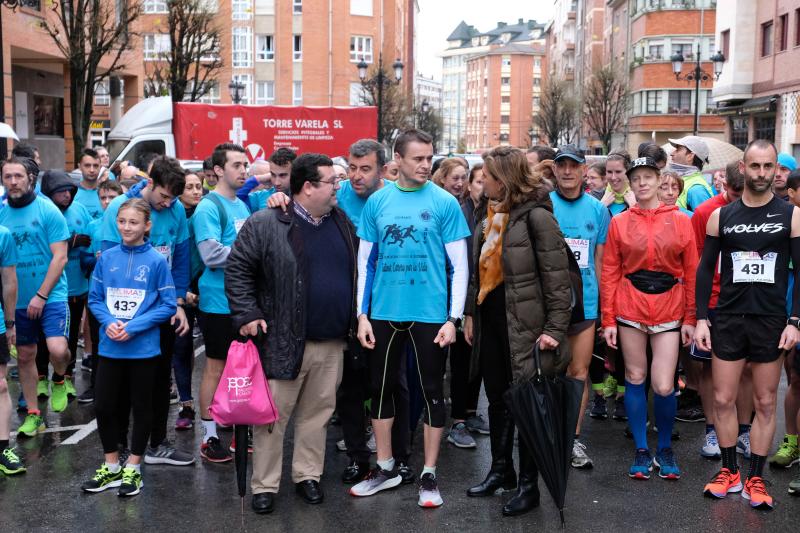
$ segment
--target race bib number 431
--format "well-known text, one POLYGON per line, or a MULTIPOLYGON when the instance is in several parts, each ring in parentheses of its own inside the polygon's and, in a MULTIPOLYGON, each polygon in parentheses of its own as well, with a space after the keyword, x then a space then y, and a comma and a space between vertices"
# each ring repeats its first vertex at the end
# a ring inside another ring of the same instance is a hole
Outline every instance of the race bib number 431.
POLYGON ((757 252, 732 252, 733 278, 733 283, 774 283, 774 278, 777 253, 773 252, 767 253, 763 257, 757 252))
POLYGON ((107 307, 114 318, 128 320, 132 319, 139 308, 145 299, 146 291, 141 289, 120 288, 108 287, 106 291, 107 299, 107 307))

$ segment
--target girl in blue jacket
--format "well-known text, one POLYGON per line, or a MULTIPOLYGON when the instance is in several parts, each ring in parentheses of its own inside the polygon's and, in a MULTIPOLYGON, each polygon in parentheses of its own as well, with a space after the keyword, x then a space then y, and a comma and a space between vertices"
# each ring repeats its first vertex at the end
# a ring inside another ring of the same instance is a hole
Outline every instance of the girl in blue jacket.
POLYGON ((160 340, 159 325, 175 314, 177 305, 175 289, 169 267, 164 257, 150 245, 146 237, 152 227, 149 204, 141 199, 128 199, 119 210, 115 221, 123 242, 103 252, 97 262, 92 276, 88 307, 101 325, 95 391, 95 408, 99 435, 104 451, 105 461, 93 478, 82 485, 84 492, 99 492, 118 486, 118 496, 133 496, 139 493, 143 485, 140 467, 152 424, 152 390, 156 369, 156 359, 160 354, 160 340), (117 445, 121 422, 117 414, 122 391, 130 395, 133 417, 130 456, 124 468, 120 465, 117 445))

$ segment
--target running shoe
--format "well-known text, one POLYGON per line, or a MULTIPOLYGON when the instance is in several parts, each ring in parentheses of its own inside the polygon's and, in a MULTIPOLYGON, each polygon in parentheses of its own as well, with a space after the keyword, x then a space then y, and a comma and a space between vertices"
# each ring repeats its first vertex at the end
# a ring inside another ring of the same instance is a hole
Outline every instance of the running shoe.
POLYGON ((37 384, 37 397, 41 399, 48 398, 50 395, 49 384, 49 380, 45 377, 39 377, 37 384))
POLYGON ((704 495, 719 498, 725 498, 728 493, 742 491, 741 475, 740 470, 733 474, 728 468, 722 468, 714 477, 711 482, 705 485, 704 490, 704 495))
POLYGON ((619 421, 627 421, 628 419, 627 413, 624 402, 624 396, 615 400, 615 407, 614 412, 612 416, 613 419, 619 421))
POLYGON ((593 402, 592 407, 590 413, 590 417, 600 420, 604 420, 608 418, 607 404, 606 400, 602 394, 594 394, 593 402))
POLYGON ((636 450, 634 461, 629 470, 629 477, 636 479, 646 480, 649 479, 653 468, 652 464, 653 462, 648 450, 636 450))
POLYGON ((129 448, 120 446, 118 449, 118 461, 121 466, 125 466, 128 460, 132 453, 129 448))
POLYGON ((17 366, 11 366, 8 372, 8 378, 9 378, 13 380, 18 380, 19 378, 19 370, 17 366))
POLYGON ((715 429, 705 434, 705 444, 701 447, 700 456, 711 459, 720 459, 721 453, 717 435, 715 429))
POLYGON ((188 430, 192 428, 196 414, 194 410, 191 406, 186 405, 181 408, 178 414, 176 421, 175 428, 177 430, 188 430))
POLYGON ((681 471, 678 466, 674 456, 674 451, 670 448, 663 448, 665 449, 658 450, 654 459, 654 464, 659 470, 659 476, 663 479, 676 480, 681 478, 681 471))
POLYGON ((88 404, 94 402, 94 390, 91 386, 77 397, 77 402, 81 404, 88 404))
POLYGON ((789 494, 794 495, 800 495, 800 468, 798 468, 798 475, 790 482, 788 486, 788 490, 789 494))
POLYGON ((143 486, 143 482, 141 472, 134 468, 126 466, 122 471, 122 479, 118 491, 118 496, 123 497, 135 496, 140 493, 143 486))
POLYGON ((45 432, 46 426, 43 417, 39 414, 28 413, 22 425, 18 429, 18 435, 22 435, 28 437, 34 437, 39 433, 45 432))
POLYGON ((448 433, 447 441, 459 448, 476 448, 476 443, 474 439, 470 434, 464 422, 458 422, 452 426, 448 433))
POLYGON ((224 463, 232 461, 232 457, 229 451, 224 448, 218 437, 210 437, 201 445, 200 456, 210 462, 219 463, 224 463))
POLYGON ((366 445, 373 455, 377 452, 377 446, 374 433, 371 426, 368 429, 367 433, 369 436, 366 445))
POLYGON ((23 473, 27 470, 13 448, 5 448, 0 455, 0 472, 2 472, 6 475, 14 475, 23 473))
POLYGON ((83 483, 81 487, 84 492, 96 493, 104 491, 110 488, 117 487, 121 485, 123 478, 123 469, 121 468, 116 472, 112 472, 104 462, 90 480, 83 483))
POLYGON ((769 510, 774 507, 773 499, 768 493, 763 479, 758 476, 747 478, 742 495, 743 498, 749 500, 752 508, 769 510))
POLYGON ((344 438, 336 442, 336 447, 337 451, 341 452, 345 452, 347 451, 347 447, 344 438))
POLYGON ((409 484, 413 482, 415 478, 415 472, 407 463, 403 461, 399 461, 397 465, 397 471, 400 476, 402 480, 402 484, 409 484))
POLYGON ((465 423, 468 430, 472 433, 477 433, 483 435, 489 435, 490 433, 489 425, 482 415, 476 414, 466 419, 465 423))
POLYGON ((27 411, 28 406, 27 402, 24 397, 24 395, 22 391, 20 391, 20 393, 18 397, 17 406, 17 410, 20 411, 27 411))
POLYGON ((92 356, 93 355, 84 353, 84 354, 81 361, 81 368, 83 371, 91 373, 92 371, 92 356))
POLYGON ((156 447, 152 447, 148 446, 145 452, 144 460, 145 464, 150 464, 154 465, 163 464, 178 466, 187 466, 195 463, 195 457, 191 454, 184 452, 173 447, 167 440, 156 447))
POLYGON ((430 473, 426 473, 421 476, 419 486, 419 493, 418 506, 425 508, 437 508, 443 505, 443 501, 440 494, 435 477, 430 473))
POLYGON ((70 377, 64 376, 64 384, 66 389, 66 393, 68 397, 73 399, 77 396, 77 392, 74 385, 73 381, 70 377))
POLYGON ((171 389, 170 394, 170 405, 174 405, 178 403, 179 403, 179 397, 177 391, 173 389, 171 389))
POLYGON ((401 484, 402 479, 396 468, 391 471, 384 470, 376 465, 367 475, 364 480, 352 487, 349 492, 352 496, 361 497, 371 496, 381 491, 393 488, 401 484))
POLYGON ((736 449, 737 453, 741 454, 744 458, 749 460, 751 457, 750 434, 749 432, 745 432, 738 436, 737 440, 736 449))
MULTIPOLYGON (((248 432, 248 453, 253 453, 253 441, 252 436, 253 435, 248 432)), ((236 450, 236 443, 235 436, 231 439, 231 443, 229 447, 229 451, 234 454, 236 450)))
POLYGON ((675 416, 675 420, 683 422, 687 422, 691 423, 696 422, 704 422, 706 419, 703 408, 700 406, 695 405, 677 411, 675 416))
POLYGON ((50 399, 50 406, 53 412, 63 412, 66 408, 68 403, 67 388, 64 382, 58 383, 53 382, 52 387, 52 391, 50 399))
POLYGON ((571 462, 571 467, 578 469, 589 469, 593 468, 593 462, 587 454, 586 451, 586 445, 576 439, 573 443, 571 462))
POLYGON ((603 396, 606 398, 610 398, 616 394, 618 382, 612 375, 608 375, 605 379, 603 383, 603 396))
POLYGON ((800 450, 798 449, 796 437, 793 443, 788 436, 785 436, 783 442, 775 454, 768 459, 770 466, 777 467, 789 468, 800 461, 800 450))

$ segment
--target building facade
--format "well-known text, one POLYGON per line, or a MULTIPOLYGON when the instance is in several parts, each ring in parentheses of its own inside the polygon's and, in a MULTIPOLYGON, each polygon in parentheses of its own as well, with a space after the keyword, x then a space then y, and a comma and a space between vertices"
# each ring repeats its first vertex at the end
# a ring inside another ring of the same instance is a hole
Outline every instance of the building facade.
POLYGON ((442 99, 442 82, 417 74, 415 79, 414 100, 415 106, 420 107, 424 101, 428 103, 429 109, 434 110, 441 115, 442 99))
POLYGON ((781 150, 800 158, 800 34, 800 0, 719 0, 716 22, 717 28, 717 41, 727 60, 721 76, 714 86, 713 97, 719 108, 717 113, 725 122, 725 136, 727 141, 741 148, 754 139, 769 139, 781 150))
MULTIPOLYGON (((582 100, 584 87, 594 71, 603 65, 603 57, 605 10, 605 0, 578 0, 576 22, 575 55, 575 64, 581 66, 575 70, 575 86, 577 91, 578 101, 582 100)), ((581 146, 585 146, 590 153, 602 153, 602 144, 583 122, 578 135, 578 141, 581 146)))

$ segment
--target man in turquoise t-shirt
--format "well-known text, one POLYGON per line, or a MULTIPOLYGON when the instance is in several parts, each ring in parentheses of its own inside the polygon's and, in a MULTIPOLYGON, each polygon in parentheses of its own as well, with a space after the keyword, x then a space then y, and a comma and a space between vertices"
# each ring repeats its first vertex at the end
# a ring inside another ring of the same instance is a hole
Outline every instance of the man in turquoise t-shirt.
POLYGON ((404 360, 406 343, 410 342, 414 349, 424 401, 425 464, 420 479, 418 504, 423 507, 438 507, 443 504, 436 480, 438 451, 447 415, 443 392, 443 370, 447 353, 445 349, 456 337, 455 322, 462 317, 466 294, 468 267, 466 239, 470 232, 460 206, 453 196, 429 181, 433 154, 432 138, 427 134, 416 129, 400 134, 395 144, 395 158, 400 168, 400 176, 395 186, 387 186, 370 196, 362 212, 359 227, 358 339, 364 347, 374 351, 369 357, 372 386, 371 413, 378 450, 378 465, 368 478, 353 487, 350 492, 353 496, 367 496, 398 485, 401 481, 392 452, 391 437, 399 363, 404 360))
POLYGON ((97 189, 98 185, 99 172, 101 167, 99 155, 94 149, 86 148, 81 152, 78 167, 82 175, 82 179, 80 183, 74 201, 84 205, 93 219, 98 219, 103 217, 103 211, 97 189))
POLYGON ((384 186, 383 171, 386 161, 385 153, 382 145, 371 139, 362 139, 351 145, 349 161, 349 179, 340 182, 340 188, 337 192, 337 198, 338 206, 343 209, 357 230, 360 224, 361 213, 369 197, 384 186))
POLYGON ((29 173, 22 159, 12 158, 1 165, 2 182, 7 192, 7 203, 0 208, 0 223, 11 231, 17 250, 18 297, 15 316, 20 383, 28 406, 28 415, 18 431, 20 435, 33 436, 45 429, 44 420, 37 406, 36 390, 38 375, 35 363, 39 336, 45 336, 55 374, 50 407, 56 412, 64 411, 67 404, 67 392, 63 378, 69 359, 67 340, 69 313, 67 302, 67 283, 64 268, 67 262, 69 232, 66 220, 55 205, 48 199, 38 196, 34 193, 35 176, 29 173))
MULTIPOLYGON (((236 195, 236 191, 243 186, 247 176, 248 161, 244 148, 238 145, 225 143, 217 146, 212 155, 213 169, 219 180, 215 189, 203 198, 197 207, 191 221, 195 242, 205 269, 199 279, 199 323, 205 340, 206 360, 200 388, 200 410, 204 433, 200 452, 202 457, 211 462, 229 462, 232 458, 227 447, 223 447, 217 435, 215 422, 210 418, 208 409, 224 368, 229 346, 235 337, 224 287, 224 269, 230 250, 239 230, 250 215, 249 209, 236 195)), ((238 444, 247 447, 247 442, 238 444)))

